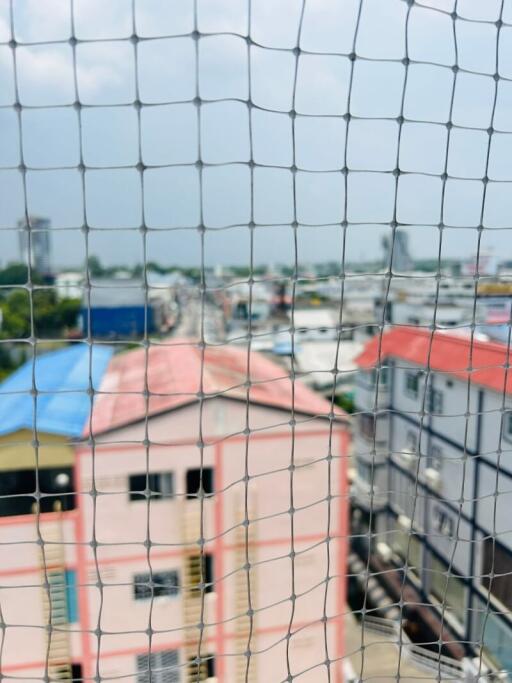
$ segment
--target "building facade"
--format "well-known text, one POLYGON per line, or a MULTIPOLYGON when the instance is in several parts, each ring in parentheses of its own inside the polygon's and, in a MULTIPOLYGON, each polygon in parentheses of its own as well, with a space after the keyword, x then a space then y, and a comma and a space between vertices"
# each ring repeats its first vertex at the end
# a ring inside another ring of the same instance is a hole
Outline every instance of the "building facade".
MULTIPOLYGON (((276 365, 256 355, 251 358, 251 389, 246 388, 247 352, 241 349, 207 349, 203 358, 196 344, 173 338, 167 345, 122 353, 94 365, 96 396, 92 413, 80 413, 81 431, 56 436, 52 429, 63 422, 58 411, 50 412, 38 435, 38 449, 52 454, 47 461, 34 460, 34 436, 28 423, 21 432, 8 425, 3 446, 20 462, 18 449, 23 441, 28 460, 17 480, 29 481, 24 490, 33 493, 36 468, 43 492, 40 515, 34 514, 32 493, 24 508, 16 507, 19 490, 4 484, 0 522, 3 617, 7 625, 2 658, 3 675, 41 678, 47 669, 51 677, 120 678, 136 681, 265 681, 299 675, 306 681, 329 680, 325 660, 332 659, 330 680, 341 681, 347 525, 345 474, 348 434, 342 413, 332 414, 330 404, 297 382, 292 410, 290 382, 276 365), (58 449, 66 453, 58 471, 45 472, 58 449), (29 656, 24 643, 32 639, 29 656), (44 627, 51 621, 51 638, 44 627), (143 395, 146 379, 149 395, 143 395)), ((88 381, 87 348, 72 369, 77 392, 88 381)), ((7 397, 20 381, 12 376, 3 391, 7 397)), ((62 367, 61 357, 53 356, 54 368, 62 367)), ((11 407, 6 397, 4 412, 11 407)))
POLYGON ((19 221, 17 225, 18 233, 20 261, 25 264, 30 264, 33 269, 39 274, 43 276, 48 276, 52 274, 51 253, 51 247, 50 220, 45 218, 29 216, 30 234, 29 240, 29 227, 24 219, 19 221))
POLYGON ((360 541, 357 551, 377 570, 390 569, 386 588, 398 607, 400 598, 408 597, 398 614, 410 631, 431 644, 441 642, 444 653, 459 659, 479 656, 481 642, 484 660, 492 670, 511 670, 512 619, 512 536, 510 532, 510 504, 512 469, 508 464, 512 440, 512 383, 508 375, 509 357, 506 346, 445 332, 432 333, 412 328, 394 328, 369 343, 357 361, 360 368, 356 389, 357 427, 354 439, 355 473, 352 492, 352 512, 353 532, 360 541), (398 569, 399 581, 393 588, 394 569, 398 569))

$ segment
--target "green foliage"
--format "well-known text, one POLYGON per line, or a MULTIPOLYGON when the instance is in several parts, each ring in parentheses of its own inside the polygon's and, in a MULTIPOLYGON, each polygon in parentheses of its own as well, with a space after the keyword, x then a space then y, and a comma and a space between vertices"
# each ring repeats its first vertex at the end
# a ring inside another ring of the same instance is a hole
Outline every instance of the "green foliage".
MULTIPOLYGON (((76 326, 81 301, 73 299, 59 299, 54 289, 50 288, 33 289, 31 306, 30 292, 26 287, 28 280, 28 270, 26 265, 19 263, 12 263, 0 271, 0 309, 0 381, 4 379, 25 361, 25 355, 14 342, 28 338, 32 333, 31 319, 33 315, 33 334, 39 338, 65 338, 69 329, 76 326)), ((32 285, 40 285, 44 282, 37 273, 31 272, 32 285)))
MULTIPOLYGON (((166 267, 162 266, 158 263, 153 261, 147 261, 147 270, 155 272, 161 275, 163 275, 176 270, 174 267, 166 267)), ((136 266, 134 270, 138 267, 136 266)))
POLYGON ((266 266, 259 266, 255 265, 252 269, 248 266, 229 266, 229 270, 233 275, 234 277, 246 279, 251 276, 261 276, 265 274, 266 270, 266 266))
POLYGON ((0 381, 2 381, 26 360, 24 355, 18 355, 17 360, 9 349, 7 344, 0 344, 0 381))
POLYGON ((92 277, 100 277, 104 275, 105 271, 98 257, 91 255, 88 259, 88 268, 89 272, 92 277))
POLYGON ((355 408, 353 397, 351 394, 343 393, 336 397, 335 401, 338 406, 343 409, 346 413, 350 414, 354 412, 355 408))
POLYGON ((51 289, 38 289, 33 292, 33 304, 31 308, 29 292, 22 288, 11 290, 0 299, 0 309, 2 313, 2 327, 0 331, 0 338, 7 339, 22 339, 31 335, 31 315, 33 310, 34 330, 35 335, 46 337, 50 336, 57 337, 63 336, 66 330, 76 325, 77 317, 80 307, 80 300, 68 299, 59 300, 56 296, 55 291, 51 289))
MULTIPOLYGON (((28 281, 28 269, 26 265, 22 263, 10 263, 4 268, 0 270, 0 286, 6 286, 25 285, 28 281)), ((32 271, 31 279, 34 284, 41 284, 43 279, 36 273, 32 271)))

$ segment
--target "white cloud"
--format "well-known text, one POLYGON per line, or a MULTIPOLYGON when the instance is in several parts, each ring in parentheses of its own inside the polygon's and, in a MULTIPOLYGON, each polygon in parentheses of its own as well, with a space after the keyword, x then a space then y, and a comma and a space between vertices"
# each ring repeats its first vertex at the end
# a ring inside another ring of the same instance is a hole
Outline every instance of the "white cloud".
POLYGON ((69 0, 43 0, 17 0, 13 3, 15 38, 22 42, 33 42, 55 40, 67 40, 71 34, 71 23, 70 4, 69 0))

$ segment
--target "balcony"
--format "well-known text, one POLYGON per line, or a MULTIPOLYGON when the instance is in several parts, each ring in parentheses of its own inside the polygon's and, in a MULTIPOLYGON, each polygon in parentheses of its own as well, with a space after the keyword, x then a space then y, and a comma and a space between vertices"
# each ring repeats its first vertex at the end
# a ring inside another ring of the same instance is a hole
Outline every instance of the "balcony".
POLYGON ((356 474, 353 481, 350 492, 351 499, 366 509, 371 509, 374 511, 380 511, 387 505, 387 494, 380 491, 378 487, 374 485, 373 487, 367 482, 363 480, 356 474))

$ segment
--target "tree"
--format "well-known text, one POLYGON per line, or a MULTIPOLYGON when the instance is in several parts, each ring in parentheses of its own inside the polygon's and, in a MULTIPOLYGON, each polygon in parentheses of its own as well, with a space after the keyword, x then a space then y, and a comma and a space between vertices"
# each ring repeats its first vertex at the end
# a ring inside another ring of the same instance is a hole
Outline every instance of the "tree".
MULTIPOLYGON (((0 286, 11 285, 25 285, 28 281, 28 266, 22 263, 10 263, 4 268, 0 270, 0 286)), ((42 279, 38 274, 32 271, 31 278, 33 284, 42 284, 42 279)))
POLYGON ((104 275, 105 271, 98 257, 94 255, 90 255, 88 259, 88 269, 91 276, 96 277, 100 277, 104 275))
POLYGON ((33 304, 31 308, 29 292, 22 289, 15 289, 5 296, 0 302, 0 307, 2 311, 2 321, 1 338, 14 340, 28 337, 31 333, 31 317, 33 311, 34 332, 38 337, 42 336, 63 337, 68 329, 75 326, 80 306, 80 301, 73 299, 58 300, 53 289, 39 289, 34 291, 32 297, 33 304))

